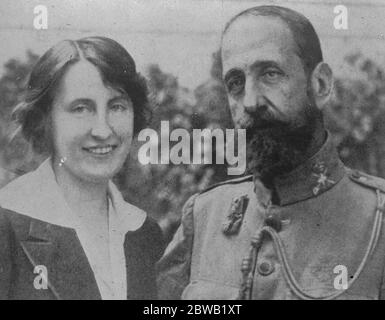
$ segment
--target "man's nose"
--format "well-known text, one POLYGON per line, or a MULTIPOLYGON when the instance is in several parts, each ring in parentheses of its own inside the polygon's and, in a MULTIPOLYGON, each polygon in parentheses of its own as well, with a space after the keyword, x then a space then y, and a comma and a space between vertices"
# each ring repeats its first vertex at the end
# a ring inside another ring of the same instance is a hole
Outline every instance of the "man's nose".
POLYGON ((254 113, 255 112, 262 107, 265 108, 266 106, 265 100, 261 89, 254 80, 249 78, 250 79, 246 79, 245 87, 244 91, 243 104, 246 111, 250 113, 254 113))
POLYGON ((97 115, 91 131, 92 136, 101 140, 105 140, 109 138, 113 132, 111 126, 109 122, 108 116, 104 114, 99 114, 101 115, 97 115))

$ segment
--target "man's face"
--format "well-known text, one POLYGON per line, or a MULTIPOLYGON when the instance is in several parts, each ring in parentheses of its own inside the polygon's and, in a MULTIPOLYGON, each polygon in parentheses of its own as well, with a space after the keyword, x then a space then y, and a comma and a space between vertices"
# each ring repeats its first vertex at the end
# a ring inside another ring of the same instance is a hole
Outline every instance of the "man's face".
POLYGON ((251 160, 258 161, 257 170, 278 165, 282 166, 286 161, 290 168, 290 163, 297 155, 294 151, 302 152, 307 146, 311 137, 311 128, 313 127, 311 102, 308 96, 308 80, 301 60, 297 53, 297 49, 291 32, 286 24, 278 18, 261 16, 244 16, 235 21, 230 27, 224 37, 222 47, 223 75, 227 91, 231 113, 236 128, 242 128, 247 129, 248 147, 253 149, 254 154, 251 160))

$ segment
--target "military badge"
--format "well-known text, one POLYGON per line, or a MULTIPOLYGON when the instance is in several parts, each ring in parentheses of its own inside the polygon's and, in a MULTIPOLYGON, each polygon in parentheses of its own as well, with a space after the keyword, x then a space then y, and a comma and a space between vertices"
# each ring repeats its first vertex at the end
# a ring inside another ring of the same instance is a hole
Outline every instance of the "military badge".
POLYGON ((243 219, 249 200, 248 195, 244 195, 236 198, 233 198, 230 207, 229 211, 223 224, 223 228, 222 230, 224 234, 228 236, 237 234, 239 232, 243 219))
POLYGON ((317 179, 316 185, 312 190, 314 195, 320 194, 318 193, 323 190, 331 184, 331 185, 335 184, 335 181, 329 179, 328 176, 327 168, 325 166, 321 161, 320 163, 316 163, 313 167, 313 174, 317 179))

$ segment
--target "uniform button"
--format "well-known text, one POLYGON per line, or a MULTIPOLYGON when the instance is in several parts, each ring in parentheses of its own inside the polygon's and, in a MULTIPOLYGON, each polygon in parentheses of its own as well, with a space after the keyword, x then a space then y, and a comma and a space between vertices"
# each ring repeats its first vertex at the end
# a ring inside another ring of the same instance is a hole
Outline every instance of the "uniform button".
POLYGON ((268 261, 263 261, 265 262, 261 262, 258 266, 257 269, 260 275, 266 276, 272 273, 274 270, 275 269, 273 264, 272 263, 268 261))

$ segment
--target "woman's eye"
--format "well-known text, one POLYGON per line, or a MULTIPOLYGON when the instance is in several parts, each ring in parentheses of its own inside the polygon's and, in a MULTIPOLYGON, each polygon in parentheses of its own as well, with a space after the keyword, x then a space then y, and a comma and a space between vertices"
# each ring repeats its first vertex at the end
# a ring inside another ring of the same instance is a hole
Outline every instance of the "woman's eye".
POLYGON ((88 106, 84 104, 79 104, 81 105, 77 105, 72 108, 72 112, 80 114, 84 113, 88 111, 89 111, 89 107, 88 106))
POLYGON ((121 103, 116 103, 111 106, 111 110, 115 112, 122 112, 126 110, 127 110, 128 107, 125 104, 121 103))

